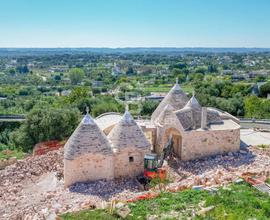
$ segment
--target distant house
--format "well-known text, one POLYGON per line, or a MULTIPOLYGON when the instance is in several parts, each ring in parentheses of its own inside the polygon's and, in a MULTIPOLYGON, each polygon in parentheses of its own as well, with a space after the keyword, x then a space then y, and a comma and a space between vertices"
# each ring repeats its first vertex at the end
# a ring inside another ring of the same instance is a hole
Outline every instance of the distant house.
POLYGON ((113 68, 112 69, 112 74, 113 76, 117 76, 117 75, 121 74, 121 70, 119 66, 115 63, 113 68))
POLYGON ((225 75, 232 75, 233 74, 232 70, 223 70, 222 74, 225 75))
POLYGON ((249 79, 252 79, 256 77, 258 75, 256 73, 252 72, 251 71, 248 75, 249 79))
POLYGON ((61 96, 69 96, 71 92, 71 90, 64 90, 61 92, 61 96))
POLYGON ((243 75, 238 75, 234 74, 233 76, 232 74, 232 81, 235 81, 233 82, 237 81, 241 81, 246 79, 247 78, 243 75))
POLYGON ((152 91, 151 95, 145 97, 146 100, 153 100, 160 101, 164 99, 164 97, 168 94, 166 93, 153 93, 152 91))

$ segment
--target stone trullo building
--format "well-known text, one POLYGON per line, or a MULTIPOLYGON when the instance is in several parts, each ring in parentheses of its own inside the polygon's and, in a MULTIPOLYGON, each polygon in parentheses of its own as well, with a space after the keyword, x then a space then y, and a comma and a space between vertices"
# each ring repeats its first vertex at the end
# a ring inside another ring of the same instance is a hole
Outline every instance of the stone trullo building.
POLYGON ((132 177, 138 175, 143 172, 144 154, 150 153, 151 145, 140 128, 126 109, 125 114, 111 131, 108 138, 88 113, 86 114, 81 122, 69 139, 64 148, 64 176, 65 186, 69 186, 77 182, 83 182, 104 179, 110 179, 122 177, 132 177))
POLYGON ((173 147, 174 155, 182 160, 190 160, 216 154, 224 153, 232 151, 238 151, 240 147, 240 127, 238 119, 226 112, 217 109, 201 106, 194 95, 189 100, 186 94, 182 91, 178 83, 176 83, 159 105, 152 115, 151 120, 134 120, 127 110, 123 117, 118 113, 105 113, 93 120, 88 113, 84 118, 65 145, 64 170, 65 185, 68 186, 76 182, 80 182, 101 179, 107 179, 136 176, 143 171, 143 167, 144 155, 151 151, 160 154, 171 136, 173 139, 173 147))

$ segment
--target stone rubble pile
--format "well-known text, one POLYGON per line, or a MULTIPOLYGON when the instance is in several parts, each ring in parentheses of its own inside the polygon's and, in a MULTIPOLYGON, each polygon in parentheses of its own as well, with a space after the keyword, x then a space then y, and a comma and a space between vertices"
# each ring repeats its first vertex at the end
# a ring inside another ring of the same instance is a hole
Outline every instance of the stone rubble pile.
POLYGON ((69 188, 71 192, 73 192, 91 195, 96 195, 102 198, 107 199, 112 198, 114 195, 119 194, 124 191, 122 190, 124 189, 128 189, 133 192, 135 193, 139 191, 139 188, 135 181, 136 180, 128 179, 119 179, 121 180, 109 181, 98 181, 86 183, 78 183, 73 185, 69 188))
POLYGON ((30 156, 22 160, 18 160, 17 162, 12 165, 5 168, 4 170, 0 171, 0 186, 4 185, 13 184, 20 182, 26 179, 30 179, 43 174, 44 173, 50 172, 54 171, 59 173, 59 175, 63 174, 63 149, 62 149, 58 151, 52 151, 45 155, 34 157, 30 156))
POLYGON ((250 148, 237 152, 214 156, 203 159, 191 161, 186 162, 177 160, 172 167, 169 167, 169 174, 174 181, 167 187, 181 186, 185 188, 190 188, 194 186, 199 186, 201 185, 206 187, 213 186, 211 187, 226 185, 237 180, 244 174, 250 174, 255 175, 261 177, 268 178, 270 174, 270 149, 265 150, 254 147, 250 147, 250 148))
POLYGON ((18 160, 15 164, 11 165, 0 171, 0 219, 54 219, 60 213, 77 211, 82 209, 98 207, 100 208, 104 207, 105 202, 115 197, 122 200, 126 200, 128 196, 134 195, 139 191, 137 185, 134 180, 104 181, 99 181, 87 183, 78 183, 67 189, 64 188, 63 179, 63 149, 50 152, 45 155, 28 157, 22 160, 18 160))
MULTIPOLYGON (((63 150, 60 149, 41 156, 33 156, 20 160, 0 171, 0 219, 54 219, 59 213, 71 212, 89 208, 102 208, 107 207, 110 200, 125 201, 136 197, 141 193, 135 181, 131 180, 100 181, 85 183, 78 183, 72 186, 68 189, 64 189, 63 178, 63 150)), ((167 187, 171 191, 199 186, 208 187, 215 187, 228 184, 238 179, 244 173, 249 173, 265 177, 269 177, 270 171, 270 149, 260 149, 255 147, 251 147, 238 152, 215 156, 193 161, 184 162, 177 159, 165 167, 168 171, 171 182, 167 187)))

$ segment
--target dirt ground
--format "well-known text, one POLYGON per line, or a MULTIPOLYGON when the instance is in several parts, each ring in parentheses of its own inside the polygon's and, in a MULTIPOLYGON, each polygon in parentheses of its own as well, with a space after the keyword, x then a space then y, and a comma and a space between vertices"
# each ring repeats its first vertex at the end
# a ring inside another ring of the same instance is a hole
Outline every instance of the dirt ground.
MULTIPOLYGON (((78 183, 66 190, 63 185, 63 149, 57 151, 51 152, 43 156, 30 157, 20 161, 0 171, 0 219, 54 219, 58 214, 93 207, 103 207, 106 201, 113 199, 124 200, 133 198, 142 192, 134 180, 99 181, 86 183, 78 183)), ((180 186, 189 187, 201 185, 211 187, 217 187, 221 185, 225 185, 238 179, 241 174, 246 172, 253 173, 260 176, 268 177, 270 173, 270 148, 262 149, 255 147, 245 148, 238 152, 214 156, 203 159, 193 161, 185 162, 175 159, 164 166, 168 169, 170 183, 167 186, 168 189, 176 189, 180 186)))

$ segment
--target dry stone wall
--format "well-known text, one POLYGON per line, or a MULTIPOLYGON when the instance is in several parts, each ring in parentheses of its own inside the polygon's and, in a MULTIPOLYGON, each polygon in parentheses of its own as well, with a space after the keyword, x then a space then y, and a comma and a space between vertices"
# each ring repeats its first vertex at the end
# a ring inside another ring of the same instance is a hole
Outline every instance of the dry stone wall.
POLYGON ((98 153, 94 153, 90 154, 85 154, 78 157, 76 159, 70 160, 65 159, 64 162, 64 175, 65 185, 66 187, 71 185, 77 182, 84 182, 105 179, 109 180, 114 178, 114 166, 113 155, 109 155, 98 153))
POLYGON ((219 154, 227 152, 234 152, 240 150, 240 127, 239 129, 223 130, 211 130, 207 131, 203 130, 192 130, 184 133, 182 141, 181 160, 188 160, 200 158, 205 157, 211 155, 219 154))

